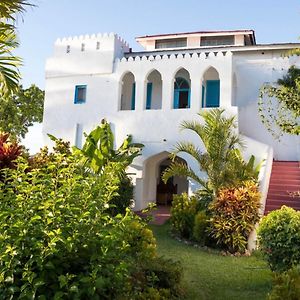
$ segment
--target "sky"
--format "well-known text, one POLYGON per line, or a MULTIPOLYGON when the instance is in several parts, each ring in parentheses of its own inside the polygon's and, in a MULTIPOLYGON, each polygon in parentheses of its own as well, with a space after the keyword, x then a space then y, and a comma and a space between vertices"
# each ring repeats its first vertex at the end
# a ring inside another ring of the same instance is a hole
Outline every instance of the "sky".
MULTIPOLYGON (((255 30, 257 43, 299 42, 300 30, 300 0, 290 0, 217 0, 213 1, 193 0, 153 0, 149 1, 141 0, 84 0, 31 0, 37 7, 27 9, 23 16, 18 18, 17 24, 20 44, 17 54, 23 58, 24 64, 21 69, 23 86, 26 87, 33 83, 44 89, 45 85, 44 73, 46 59, 52 55, 54 42, 58 38, 77 35, 110 32, 116 33, 128 42, 135 51, 142 50, 135 41, 135 37, 154 34, 209 30, 222 30, 251 29, 255 30)), ((42 144, 41 131, 42 125, 37 125, 26 137, 25 144, 33 152, 37 151, 42 144)))

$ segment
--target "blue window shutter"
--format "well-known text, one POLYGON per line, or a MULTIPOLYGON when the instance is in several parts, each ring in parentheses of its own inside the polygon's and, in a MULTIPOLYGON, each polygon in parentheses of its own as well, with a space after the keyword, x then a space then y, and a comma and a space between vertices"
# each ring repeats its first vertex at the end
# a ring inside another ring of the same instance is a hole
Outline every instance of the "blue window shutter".
POLYGON ((86 94, 87 86, 85 85, 76 85, 75 87, 74 104, 82 104, 86 102, 86 94))
POLYGON ((132 86, 132 90, 131 105, 131 110, 135 110, 135 83, 134 82, 132 86))
POLYGON ((205 93, 205 87, 206 86, 202 85, 202 107, 205 107, 205 103, 204 101, 205 97, 204 99, 205 93))
POLYGON ((207 80, 206 101, 206 107, 219 107, 220 97, 220 80, 207 80))
POLYGON ((191 91, 189 88, 188 93, 188 108, 190 108, 190 101, 191 91))
POLYGON ((147 93, 146 104, 146 108, 147 110, 151 109, 152 92, 152 88, 153 84, 150 82, 148 83, 147 84, 147 93))
POLYGON ((179 91, 178 90, 174 90, 174 109, 178 109, 179 107, 179 91))

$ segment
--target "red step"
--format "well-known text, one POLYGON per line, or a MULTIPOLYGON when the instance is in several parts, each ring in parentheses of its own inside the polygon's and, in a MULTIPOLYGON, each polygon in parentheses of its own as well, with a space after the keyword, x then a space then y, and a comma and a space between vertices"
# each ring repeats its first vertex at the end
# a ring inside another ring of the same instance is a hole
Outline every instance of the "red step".
POLYGON ((282 205, 286 205, 300 211, 300 196, 293 193, 294 192, 300 191, 300 162, 273 161, 272 170, 269 187, 264 214, 266 215, 271 211, 278 209, 280 209, 282 205))

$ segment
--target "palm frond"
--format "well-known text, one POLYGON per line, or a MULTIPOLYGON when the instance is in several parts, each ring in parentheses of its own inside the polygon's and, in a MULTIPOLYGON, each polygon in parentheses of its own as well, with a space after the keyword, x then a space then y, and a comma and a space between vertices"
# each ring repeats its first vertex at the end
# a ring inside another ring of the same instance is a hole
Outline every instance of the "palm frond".
POLYGON ((24 13, 26 9, 26 7, 33 6, 35 6, 26 0, 1 0, 0 5, 0 18, 7 19, 14 21, 16 20, 15 15, 15 14, 20 13, 24 13))
POLYGON ((20 75, 18 68, 21 64, 21 59, 18 57, 13 55, 11 51, 18 46, 18 42, 16 36, 14 32, 10 30, 11 31, 7 31, 1 32, 0 37, 0 95, 6 95, 13 92, 17 90, 19 85, 20 75))
POLYGON ((197 183, 206 189, 207 189, 207 181, 204 181, 206 180, 200 178, 190 167, 185 164, 181 162, 175 162, 172 162, 170 166, 165 170, 162 176, 163 181, 166 183, 171 176, 176 176, 185 177, 190 179, 197 183))

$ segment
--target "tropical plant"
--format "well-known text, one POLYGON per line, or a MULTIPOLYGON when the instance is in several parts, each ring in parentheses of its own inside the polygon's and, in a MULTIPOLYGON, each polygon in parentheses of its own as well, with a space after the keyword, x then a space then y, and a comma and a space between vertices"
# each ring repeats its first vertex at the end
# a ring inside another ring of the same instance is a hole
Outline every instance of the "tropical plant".
POLYGON ((261 87, 258 105, 259 109, 259 114, 263 123, 272 134, 274 137, 279 139, 282 134, 286 133, 294 135, 300 135, 300 70, 294 66, 290 67, 290 68, 285 76, 277 81, 277 85, 272 85, 268 84, 261 87))
MULTIPOLYGON (((18 143, 13 141, 10 141, 10 135, 9 133, 5 133, 0 131, 0 170, 6 168, 15 168, 16 166, 15 160, 22 154, 22 146, 18 145, 18 143)), ((0 173, 0 177, 1 179, 1 175, 0 173)))
POLYGON ((44 96, 44 92, 34 85, 31 85, 28 89, 23 89, 21 85, 18 90, 12 94, 8 96, 3 96, 1 100, 0 111, 0 130, 4 131, 9 133, 16 138, 20 137, 24 138, 26 133, 28 132, 28 127, 32 126, 34 122, 42 122, 43 112, 44 96))
POLYGON ((120 182, 118 164, 107 162, 102 174, 84 173, 76 155, 67 153, 65 146, 61 144, 54 153, 41 156, 48 158, 44 165, 41 160, 33 169, 24 158, 20 157, 15 169, 5 169, 5 181, 0 182, 0 299, 142 299, 143 294, 154 293, 160 300, 164 294, 174 299, 182 273, 173 268, 167 260, 157 258, 155 240, 151 231, 130 209, 123 216, 113 217, 108 212, 110 201, 116 193, 120 182))
POLYGON ((24 12, 26 6, 31 6, 30 2, 23 0, 1 0, 0 5, 0 96, 6 95, 17 90, 20 77, 18 67, 21 63, 21 59, 13 54, 13 50, 18 47, 18 43, 16 37, 15 26, 16 14, 24 12))
POLYGON ((118 149, 114 149, 114 136, 109 123, 104 119, 103 119, 100 126, 97 126, 90 134, 86 135, 86 141, 82 149, 74 147, 75 152, 82 157, 81 162, 88 171, 97 174, 102 174, 108 164, 113 164, 117 166, 120 171, 119 174, 120 182, 118 190, 116 194, 111 201, 110 212, 114 215, 120 213, 124 214, 133 199, 133 186, 131 180, 126 172, 126 168, 132 163, 135 158, 141 154, 142 144, 134 143, 132 141, 132 136, 130 135, 126 138, 118 149))
POLYGON ((292 267, 294 265, 300 264, 300 213, 289 207, 283 206, 280 210, 273 211, 263 218, 258 229, 258 235, 259 247, 262 251, 270 266, 271 270, 280 272, 285 271, 292 267))
POLYGON ((114 149, 114 136, 109 123, 104 119, 103 119, 100 126, 97 126, 90 134, 86 135, 86 140, 84 145, 82 149, 76 147, 74 148, 78 153, 82 155, 82 161, 83 165, 91 171, 96 174, 101 174, 108 162, 112 163, 113 162, 123 165, 124 170, 130 165, 137 156, 141 155, 142 144, 134 143, 132 141, 132 136, 129 134, 122 144, 118 149, 114 149))
POLYGON ((257 179, 257 168, 254 168, 254 157, 250 158, 249 162, 244 161, 239 149, 243 144, 238 134, 235 130, 236 126, 235 117, 229 117, 224 116, 224 109, 213 109, 208 111, 206 110, 197 114, 204 119, 204 124, 194 121, 184 121, 181 126, 181 129, 187 129, 197 134, 200 140, 204 145, 206 152, 203 154, 199 147, 190 142, 180 142, 176 145, 175 149, 171 155, 173 161, 170 166, 163 174, 163 179, 165 182, 171 177, 177 175, 186 177, 191 179, 201 186, 207 191, 216 195, 218 190, 222 187, 234 184, 251 179, 257 179), (204 179, 198 176, 191 167, 183 163, 176 161, 175 158, 181 152, 189 155, 196 160, 199 166, 199 170, 206 172, 208 179, 204 179))
POLYGON ((173 201, 172 200, 171 216, 170 220, 174 231, 184 238, 188 238, 188 239, 192 238, 195 219, 195 215, 197 214, 198 210, 197 208, 198 202, 195 197, 189 197, 185 192, 181 195, 175 195, 173 201))
POLYGON ((193 231, 193 239, 199 243, 201 245, 205 245, 206 241, 208 236, 207 231, 209 224, 209 218, 205 210, 200 210, 195 216, 193 231))
POLYGON ((211 211, 210 226, 209 231, 211 236, 215 239, 218 244, 232 252, 239 252, 244 253, 246 249, 249 235, 260 218, 259 212, 260 204, 260 194, 256 183, 252 181, 243 182, 243 185, 238 187, 224 188, 219 191, 217 196, 210 205, 209 210, 211 211))

